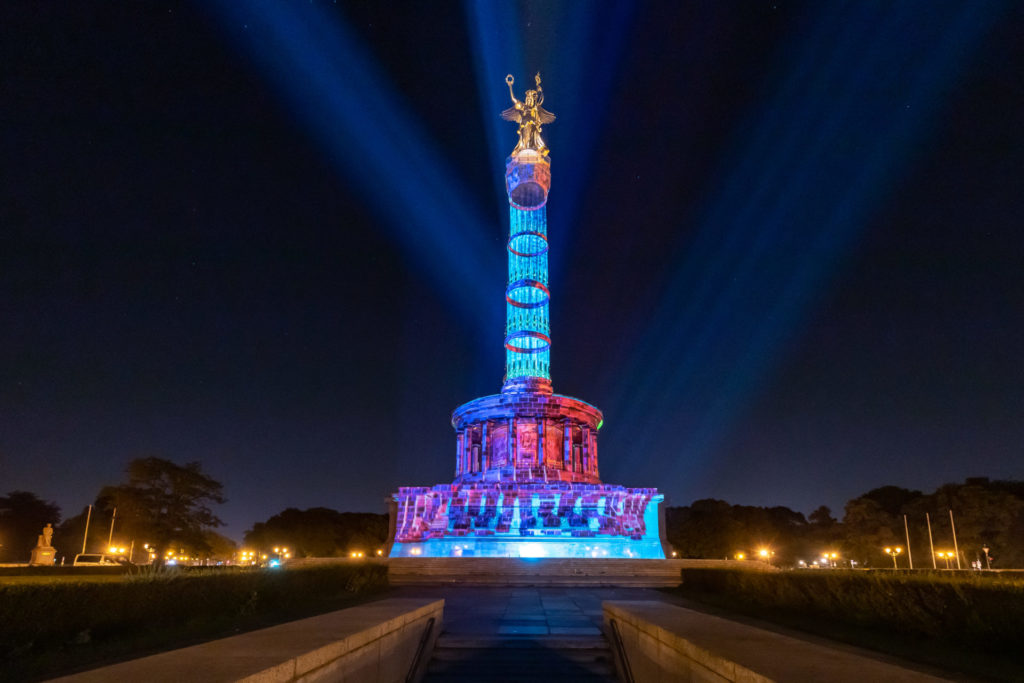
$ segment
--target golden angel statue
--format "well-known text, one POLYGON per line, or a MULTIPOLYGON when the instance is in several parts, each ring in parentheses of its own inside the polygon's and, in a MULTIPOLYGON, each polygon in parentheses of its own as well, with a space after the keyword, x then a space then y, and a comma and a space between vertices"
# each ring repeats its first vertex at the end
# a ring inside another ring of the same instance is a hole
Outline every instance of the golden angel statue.
POLYGON ((501 115, 504 120, 518 123, 519 141, 512 153, 513 156, 525 149, 532 149, 547 157, 549 151, 540 134, 542 125, 552 123, 555 119, 555 115, 549 112, 542 107, 544 96, 541 86, 541 79, 539 73, 535 75, 536 90, 527 90, 525 94, 525 101, 521 101, 516 98, 512 87, 515 80, 511 74, 506 76, 506 83, 508 84, 513 106, 503 111, 501 115))

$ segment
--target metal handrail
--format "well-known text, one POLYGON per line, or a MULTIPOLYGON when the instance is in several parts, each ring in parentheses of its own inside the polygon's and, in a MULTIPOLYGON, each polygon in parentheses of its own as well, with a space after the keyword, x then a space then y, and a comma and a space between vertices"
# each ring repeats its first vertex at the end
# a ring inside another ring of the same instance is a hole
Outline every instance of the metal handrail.
POLYGON ((435 622, 435 618, 431 617, 428 621, 423 634, 418 645, 415 655, 408 673, 405 679, 406 683, 413 683, 416 679, 415 675, 419 666, 421 659, 435 622))
POLYGON ((612 640, 615 646, 617 657, 621 664, 624 683, 636 683, 633 676, 618 627, 616 619, 609 619, 609 622, 612 634, 612 640))

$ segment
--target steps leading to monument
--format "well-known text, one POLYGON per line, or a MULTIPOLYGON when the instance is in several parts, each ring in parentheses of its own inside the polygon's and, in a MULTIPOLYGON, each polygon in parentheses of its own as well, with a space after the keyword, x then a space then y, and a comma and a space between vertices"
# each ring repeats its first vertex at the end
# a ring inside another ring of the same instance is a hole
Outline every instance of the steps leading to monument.
POLYGON ((424 679, 426 683, 453 681, 523 682, 542 683, 546 682, 571 683, 581 682, 610 683, 616 681, 612 656, 608 642, 603 636, 571 637, 544 636, 535 638, 519 636, 459 636, 443 634, 438 639, 424 679))
POLYGON ((457 558, 391 558, 389 562, 389 582, 393 585, 435 585, 439 584, 589 586, 654 587, 678 586, 681 580, 681 569, 685 566, 693 566, 693 561, 680 560, 576 559, 457 558))

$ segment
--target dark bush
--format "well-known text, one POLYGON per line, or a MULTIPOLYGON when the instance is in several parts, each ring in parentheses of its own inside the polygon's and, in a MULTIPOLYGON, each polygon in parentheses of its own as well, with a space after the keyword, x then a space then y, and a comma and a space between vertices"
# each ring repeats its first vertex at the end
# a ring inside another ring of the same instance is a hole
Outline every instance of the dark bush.
POLYGON ((921 636, 990 651, 1024 652, 1024 582, 1017 578, 946 576, 931 574, 914 575, 872 572, 817 571, 763 572, 711 569, 683 569, 682 594, 709 594, 726 597, 760 610, 807 616, 889 632, 921 636))
POLYGON ((117 583, 53 583, 0 586, 0 658, 11 658, 75 642, 100 642, 126 636, 135 638, 150 633, 170 633, 187 634, 210 625, 230 624, 255 615, 292 613, 305 607, 325 605, 386 585, 386 566, 378 564, 330 565, 306 568, 253 570, 237 572, 172 572, 129 576, 117 583))
POLYGON ((0 576, 59 576, 74 575, 78 576, 117 575, 128 573, 130 569, 126 566, 116 566, 74 567, 69 564, 62 566, 58 565, 52 566, 29 567, 23 566, 0 567, 0 576))

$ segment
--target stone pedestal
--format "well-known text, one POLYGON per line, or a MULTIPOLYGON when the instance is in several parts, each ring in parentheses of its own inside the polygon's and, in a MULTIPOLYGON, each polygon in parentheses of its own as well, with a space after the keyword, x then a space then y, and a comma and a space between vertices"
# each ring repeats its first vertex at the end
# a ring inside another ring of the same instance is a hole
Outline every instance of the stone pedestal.
POLYGON ((29 566, 53 566, 55 559, 55 548, 47 546, 36 546, 32 551, 29 566))

